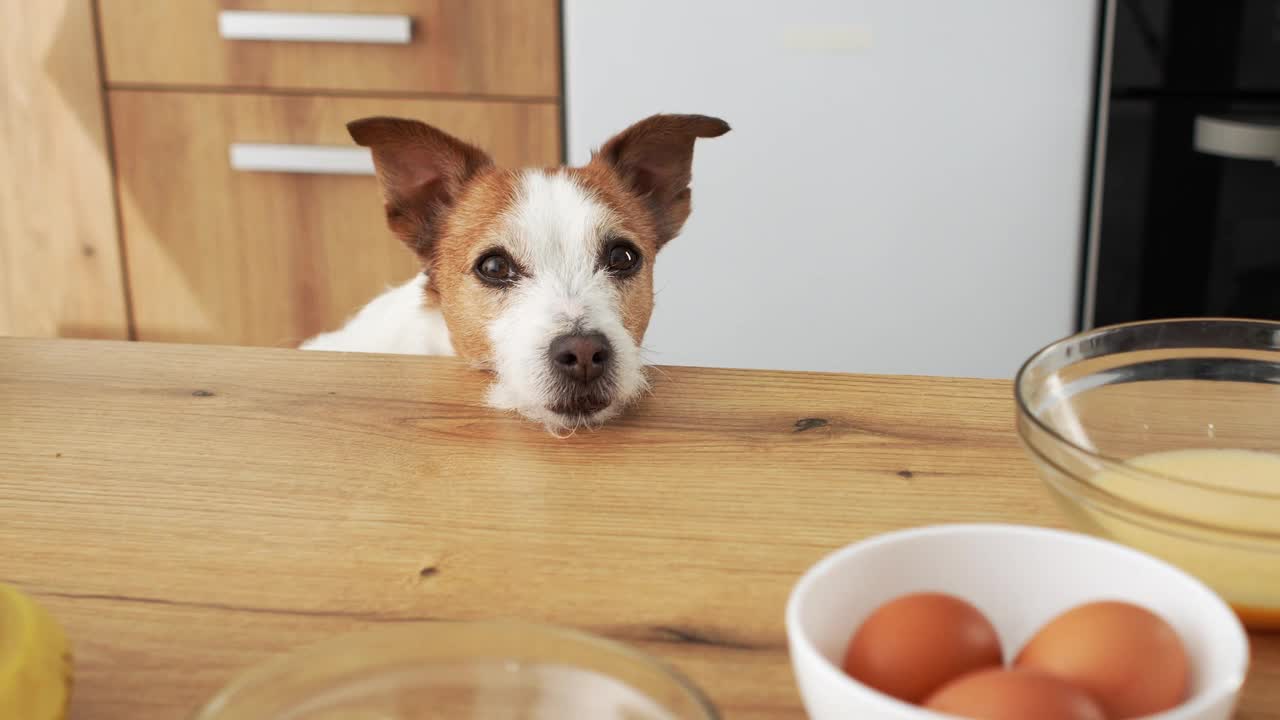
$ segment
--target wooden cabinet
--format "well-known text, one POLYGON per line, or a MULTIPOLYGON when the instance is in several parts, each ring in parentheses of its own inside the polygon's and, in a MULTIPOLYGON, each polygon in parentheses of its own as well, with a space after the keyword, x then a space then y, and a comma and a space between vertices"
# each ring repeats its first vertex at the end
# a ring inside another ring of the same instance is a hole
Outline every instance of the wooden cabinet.
POLYGON ((560 85, 559 20, 557 3, 544 0, 116 0, 100 0, 106 77, 111 85, 226 86, 249 88, 416 92, 556 98, 560 85), (406 43, 264 41, 227 39, 220 35, 220 14, 228 11, 247 13, 297 13, 291 17, 274 19, 281 32, 291 32, 288 23, 307 23, 315 13, 345 13, 407 20, 410 35, 406 43))
POLYGON ((93 10, 90 0, 41 0, 37 2, 0 2, 0 151, 0 335, 126 338, 128 324, 93 26, 93 10))
MULTIPOLYGON (((36 113, 58 111, 51 122, 37 114, 0 126, 0 167, 7 194, 0 195, 0 334, 128 336, 143 340, 290 346, 321 330, 333 329, 386 286, 406 280, 416 269, 415 260, 385 228, 380 197, 369 167, 367 150, 356 147, 344 129, 349 120, 372 115, 410 116, 438 126, 488 150, 501 165, 554 165, 562 161, 559 4, 554 0, 95 0, 54 0, 45 3, 8 3, 0 13, 0 30, 8 47, 32 45, 27 77, 58 71, 61 85, 42 88, 36 113), (343 167, 254 166, 232 161, 232 148, 245 144, 342 159, 343 167), (354 43, 330 36, 300 40, 298 27, 357 37, 369 26, 406 31, 392 42, 366 35, 354 43), (243 39, 246 18, 255 33, 265 27, 293 39, 243 39)), ((3 120, 15 106, 12 89, 31 86, 8 76, 3 120)))
POLYGON ((498 163, 514 165, 546 165, 559 161, 558 113, 552 104, 473 101, 186 93, 116 90, 110 92, 122 217, 137 337, 143 340, 291 345, 321 330, 330 329, 391 282, 407 279, 416 269, 415 257, 385 229, 381 198, 373 176, 343 174, 235 171, 228 162, 231 143, 244 142, 346 148, 352 144, 343 126, 347 120, 379 113, 420 118, 488 149, 498 163))

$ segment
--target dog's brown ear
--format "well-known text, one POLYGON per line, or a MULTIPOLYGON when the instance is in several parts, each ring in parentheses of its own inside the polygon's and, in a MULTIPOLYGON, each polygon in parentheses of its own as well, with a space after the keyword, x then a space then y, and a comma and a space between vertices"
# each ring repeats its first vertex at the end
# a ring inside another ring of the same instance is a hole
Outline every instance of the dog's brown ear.
POLYGON ((466 182, 480 171, 492 165, 491 159, 482 151, 442 131, 415 120, 384 117, 370 117, 348 123, 347 129, 356 143, 371 149, 377 176, 380 182, 385 203, 387 221, 389 228, 427 264, 430 259, 442 213, 451 205, 466 182))
POLYGON ((642 120, 607 141, 593 158, 593 162, 603 162, 612 168, 634 192, 646 201, 653 212, 660 246, 675 237, 691 212, 691 168, 695 139, 721 136, 731 129, 724 120, 708 116, 660 114, 642 120))

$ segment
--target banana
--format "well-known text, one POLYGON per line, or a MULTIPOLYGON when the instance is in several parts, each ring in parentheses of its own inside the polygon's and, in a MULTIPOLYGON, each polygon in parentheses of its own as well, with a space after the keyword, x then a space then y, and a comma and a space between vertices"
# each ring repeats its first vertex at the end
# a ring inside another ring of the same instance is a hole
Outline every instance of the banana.
POLYGON ((65 720, 71 687, 72 665, 70 648, 65 633, 50 614, 31 598, 8 586, 0 583, 0 720, 65 720))

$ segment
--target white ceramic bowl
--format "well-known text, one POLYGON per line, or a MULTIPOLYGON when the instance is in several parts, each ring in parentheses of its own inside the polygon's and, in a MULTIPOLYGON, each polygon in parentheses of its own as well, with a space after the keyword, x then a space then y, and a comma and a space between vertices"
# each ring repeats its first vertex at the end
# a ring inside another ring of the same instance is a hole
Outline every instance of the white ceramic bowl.
POLYGON ((1229 720, 1249 664, 1248 638, 1234 612, 1203 583, 1169 564, 1116 543, 1065 531, 1009 525, 943 525, 901 531, 874 537, 836 551, 811 568, 794 587, 787 607, 786 624, 793 669, 811 720, 928 720, 948 717, 891 698, 854 681, 838 667, 852 633, 873 610, 895 597, 912 592, 935 591, 950 593, 970 601, 992 621, 1001 638, 1006 659, 1014 655, 1037 630, 1061 612, 1085 602, 1106 599, 1130 601, 1154 611, 1170 623, 1180 635, 1193 664, 1193 697, 1176 709, 1151 716, 1152 720, 1229 720))

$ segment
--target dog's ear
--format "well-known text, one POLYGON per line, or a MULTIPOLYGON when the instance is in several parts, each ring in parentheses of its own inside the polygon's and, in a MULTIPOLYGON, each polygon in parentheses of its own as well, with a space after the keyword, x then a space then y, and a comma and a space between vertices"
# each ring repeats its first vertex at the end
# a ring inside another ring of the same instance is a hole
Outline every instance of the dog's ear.
POLYGON ((691 212, 691 168, 695 139, 721 136, 731 129, 724 120, 708 116, 660 114, 642 120, 607 141, 593 157, 593 162, 602 162, 613 169, 632 191, 645 200, 653 212, 660 246, 676 237, 691 212))
POLYGON ((385 117, 372 117, 349 122, 346 128, 356 143, 371 149, 376 173, 382 189, 388 227, 426 263, 430 261, 442 213, 453 203, 464 184, 480 171, 492 165, 491 159, 482 151, 440 130, 414 120, 385 117))

